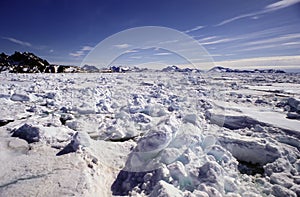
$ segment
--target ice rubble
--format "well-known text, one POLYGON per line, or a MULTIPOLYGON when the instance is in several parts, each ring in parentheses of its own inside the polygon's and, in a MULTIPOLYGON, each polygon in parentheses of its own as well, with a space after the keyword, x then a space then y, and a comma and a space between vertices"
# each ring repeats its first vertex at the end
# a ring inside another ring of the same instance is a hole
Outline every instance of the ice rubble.
POLYGON ((1 147, 0 151, 2 167, 1 174, 0 195, 25 195, 22 192, 25 188, 28 194, 49 196, 49 194, 64 195, 93 196, 127 195, 136 196, 146 195, 151 196, 300 196, 300 163, 299 120, 290 118, 289 113, 299 114, 299 95, 280 91, 256 90, 258 86, 295 79, 297 83, 298 76, 286 76, 289 74, 231 74, 225 73, 202 75, 195 73, 190 76, 185 73, 150 73, 141 73, 119 74, 67 74, 51 75, 45 74, 27 75, 1 74, 0 79, 6 83, 1 84, 1 122, 0 133, 1 147), (274 120, 259 116, 260 112, 273 114, 274 120), (44 188, 40 187, 40 181, 50 180, 44 188))

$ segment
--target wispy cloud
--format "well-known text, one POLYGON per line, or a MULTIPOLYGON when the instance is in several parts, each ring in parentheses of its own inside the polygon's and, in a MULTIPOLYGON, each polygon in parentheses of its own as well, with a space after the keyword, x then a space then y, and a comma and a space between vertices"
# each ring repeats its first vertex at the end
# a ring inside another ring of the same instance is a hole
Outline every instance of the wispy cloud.
POLYGON ((115 47, 119 49, 122 49, 129 48, 131 45, 124 43, 125 44, 112 45, 115 47))
POLYGON ((81 51, 75 51, 77 52, 72 53, 74 52, 68 54, 71 56, 76 57, 80 57, 84 55, 85 54, 81 51))
POLYGON ((136 49, 130 49, 132 50, 127 50, 123 53, 135 53, 140 51, 136 49))
POLYGON ((267 7, 266 5, 265 11, 267 11, 267 12, 279 10, 293 5, 300 2, 300 0, 281 0, 277 2, 269 5, 267 7))
POLYGON ((216 25, 217 26, 221 26, 232 22, 243 18, 252 17, 260 13, 261 12, 255 12, 253 13, 245 14, 234 17, 223 21, 216 25))
POLYGON ((173 53, 164 52, 160 52, 162 53, 155 53, 154 55, 158 56, 162 56, 171 55, 173 53))
POLYGON ((81 50, 84 51, 90 51, 95 47, 87 46, 83 46, 81 50))
POLYGON ((291 42, 283 43, 282 45, 286 46, 295 45, 299 45, 300 47, 300 41, 296 42, 291 42))
POLYGON ((255 41, 250 42, 243 44, 246 46, 257 45, 266 44, 282 42, 287 42, 293 39, 299 39, 300 37, 300 33, 296 34, 292 34, 284 35, 278 37, 266 39, 255 41))
POLYGON ((191 29, 187 29, 189 30, 184 31, 184 33, 188 33, 199 30, 205 27, 206 26, 197 26, 191 29))
POLYGON ((278 44, 269 44, 265 45, 262 45, 249 47, 247 48, 239 49, 240 53, 242 50, 243 52, 248 51, 255 51, 265 49, 275 48, 278 49, 278 44))
POLYGON ((203 38, 197 40, 200 42, 204 42, 218 38, 217 36, 210 36, 208 37, 203 38))
POLYGON ((33 45, 31 43, 23 41, 10 37, 3 37, 1 38, 17 44, 28 47, 31 47, 33 45))
POLYGON ((206 46, 207 49, 214 50, 218 49, 217 44, 227 44, 221 47, 224 50, 229 50, 238 52, 243 51, 251 51, 263 49, 270 49, 274 47, 278 49, 285 47, 297 47, 297 44, 300 40, 300 33, 296 33, 292 34, 287 30, 295 26, 285 25, 287 26, 283 26, 272 28, 266 29, 245 34, 236 35, 233 37, 222 37, 217 35, 199 39, 199 43, 206 46), (269 38, 271 34, 273 37, 269 38), (291 44, 284 44, 289 43, 291 44))
POLYGON ((241 19, 251 17, 255 19, 259 18, 258 17, 258 15, 266 14, 272 12, 285 8, 291 6, 300 2, 300 0, 281 0, 277 2, 272 4, 267 5, 265 8, 259 11, 255 12, 248 13, 240 15, 234 17, 223 21, 216 25, 217 26, 221 26, 232 22, 241 19))
POLYGON ((180 40, 175 39, 177 40, 170 40, 164 41, 157 43, 160 45, 169 44, 178 42, 180 40))
POLYGON ((237 39, 235 38, 221 38, 223 39, 214 40, 206 42, 202 42, 198 41, 203 45, 210 45, 223 43, 233 41, 237 39))
POLYGON ((297 69, 300 62, 300 56, 273 56, 271 57, 259 57, 242 59, 234 60, 223 61, 215 62, 216 65, 221 65, 226 67, 237 68, 275 68, 275 66, 280 69, 289 68, 293 68, 297 67, 297 69))
POLYGON ((86 54, 86 52, 90 51, 94 48, 90 46, 83 46, 80 51, 79 49, 78 51, 69 53, 70 56, 76 57, 80 57, 86 54))
POLYGON ((143 57, 141 56, 132 56, 129 58, 136 59, 141 59, 143 57))

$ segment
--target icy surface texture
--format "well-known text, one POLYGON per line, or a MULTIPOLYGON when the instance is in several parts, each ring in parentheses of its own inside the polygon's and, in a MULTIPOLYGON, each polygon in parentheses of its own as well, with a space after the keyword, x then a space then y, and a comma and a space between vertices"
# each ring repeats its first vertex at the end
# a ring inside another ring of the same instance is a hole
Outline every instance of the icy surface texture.
POLYGON ((0 110, 1 114, 0 123, 0 196, 110 196, 114 195, 137 196, 263 196, 300 196, 300 123, 299 119, 300 83, 300 76, 295 74, 269 73, 196 73, 167 71, 155 72, 149 71, 132 73, 54 74, 17 74, 1 73, 0 78, 0 110))

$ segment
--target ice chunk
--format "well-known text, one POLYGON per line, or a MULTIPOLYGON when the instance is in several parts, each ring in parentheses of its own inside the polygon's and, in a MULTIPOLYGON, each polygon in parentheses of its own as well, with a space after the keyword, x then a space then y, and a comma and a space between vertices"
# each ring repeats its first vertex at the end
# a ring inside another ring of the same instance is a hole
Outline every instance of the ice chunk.
POLYGON ((13 132, 12 137, 18 137, 25 140, 29 143, 38 142, 40 138, 40 129, 37 127, 35 127, 26 123, 19 128, 12 131, 13 132))
POLYGON ((136 149, 137 150, 140 152, 152 152, 150 151, 158 152, 167 147, 171 141, 172 139, 172 131, 170 127, 166 125, 164 125, 164 126, 156 128, 155 129, 148 132, 138 143, 136 149))
POLYGON ((238 188, 236 184, 235 183, 235 179, 233 177, 225 176, 224 179, 224 188, 226 192, 233 192, 237 190, 238 188))
POLYGON ((178 129, 175 139, 172 141, 171 146, 179 149, 183 147, 194 147, 199 146, 201 139, 202 135, 201 134, 201 129, 198 127, 190 123, 185 123, 187 124, 182 124, 178 129))
POLYGON ((13 138, 13 139, 9 141, 8 146, 10 148, 16 151, 20 152, 25 153, 29 150, 29 146, 27 142, 25 140, 17 138, 13 138))
POLYGON ((227 128, 232 130, 248 128, 251 128, 258 124, 263 125, 261 126, 266 126, 266 124, 264 123, 247 116, 227 116, 217 114, 207 113, 206 114, 206 118, 210 120, 212 124, 217 124, 218 126, 227 128))
POLYGON ((289 178, 288 174, 284 173, 273 173, 270 177, 270 182, 273 184, 277 184, 283 186, 287 188, 289 188, 293 186, 293 180, 289 178))
POLYGON ((300 105, 300 101, 294 98, 289 98, 287 101, 288 105, 290 106, 293 111, 297 111, 300 109, 298 109, 300 105))
POLYGON ((184 122, 188 122, 193 124, 197 126, 201 125, 200 124, 199 121, 199 117, 195 114, 186 114, 188 115, 184 116, 183 120, 184 122))
POLYGON ((204 192, 208 194, 209 197, 222 197, 222 194, 215 188, 204 184, 200 184, 202 185, 199 185, 197 189, 204 192))
POLYGON ((292 191, 282 186, 278 185, 274 185, 272 188, 272 194, 276 197, 297 197, 297 195, 292 191))
POLYGON ((224 148, 218 145, 214 145, 212 146, 207 150, 207 154, 209 155, 213 155, 216 160, 216 161, 220 161, 224 158, 223 157, 227 152, 224 148))
POLYGON ((203 150, 210 146, 214 145, 216 142, 216 138, 213 136, 209 135, 207 136, 206 136, 202 142, 201 146, 203 149, 203 150))
POLYGON ((12 95, 11 98, 12 101, 29 101, 30 99, 27 95, 21 94, 16 94, 16 93, 12 95))
POLYGON ((133 116, 132 119, 134 121, 138 123, 150 123, 150 121, 151 121, 149 117, 148 117, 144 114, 137 114, 133 116))
POLYGON ((187 173, 186 173, 184 165, 179 161, 177 161, 167 166, 170 172, 171 177, 175 180, 178 180, 180 185, 183 187, 187 177, 187 173))
POLYGON ((219 138, 219 140, 220 144, 224 147, 238 160, 249 162, 255 164, 257 163, 263 165, 274 161, 278 158, 280 157, 280 152, 276 146, 272 146, 271 144, 264 144, 260 142, 253 138, 247 137, 241 137, 239 138, 235 137, 223 136, 219 138))
POLYGON ((89 147, 91 143, 91 139, 89 135, 85 132, 78 132, 73 136, 72 143, 73 141, 73 146, 76 147, 78 147, 80 145, 84 147, 89 147))
POLYGON ((209 196, 206 192, 197 190, 194 190, 193 193, 194 196, 197 197, 209 197, 209 196))
POLYGON ((178 150, 180 149, 174 148, 168 148, 168 147, 162 151, 160 157, 161 157, 161 161, 166 164, 169 164, 173 162, 181 155, 182 151, 178 150))
POLYGON ((286 172, 290 171, 292 167, 288 160, 287 160, 283 158, 278 158, 278 159, 271 163, 269 163, 264 166, 264 170, 267 175, 270 176, 274 173, 286 172))
POLYGON ((287 118, 292 119, 300 120, 300 114, 295 112, 288 112, 287 114, 287 118))
POLYGON ((158 105, 147 105, 141 112, 146 114, 152 117, 160 117, 166 115, 166 111, 164 110, 164 106, 160 105, 156 104, 158 105))
POLYGON ((209 161, 199 168, 199 171, 198 178, 201 183, 205 183, 205 184, 214 188, 218 191, 224 191, 224 171, 222 167, 217 163, 212 161, 209 161))
POLYGON ((75 133, 70 143, 55 155, 59 156, 73 152, 75 152, 81 147, 89 147, 91 143, 91 139, 89 135, 85 132, 79 132, 75 133))
POLYGON ((153 190, 149 195, 149 197, 180 197, 184 196, 183 192, 176 188, 172 185, 162 180, 161 181, 160 180, 156 186, 155 186, 153 190))

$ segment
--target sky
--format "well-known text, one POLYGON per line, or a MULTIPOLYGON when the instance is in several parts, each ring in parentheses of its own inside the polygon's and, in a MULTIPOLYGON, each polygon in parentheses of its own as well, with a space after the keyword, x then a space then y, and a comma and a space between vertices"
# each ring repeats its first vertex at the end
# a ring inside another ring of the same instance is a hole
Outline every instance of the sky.
MULTIPOLYGON (((127 29, 146 26, 156 26, 168 28, 183 33, 197 41, 213 59, 215 65, 220 65, 235 68, 273 68, 294 69, 300 68, 300 0, 175 0, 100 0, 2 0, 0 8, 1 25, 0 34, 0 41, 1 51, 11 55, 14 51, 30 51, 54 64, 81 65, 87 54, 93 52, 94 47, 107 38, 127 29)), ((120 43, 113 43, 118 48, 131 50, 126 57, 122 56, 113 62, 146 64, 150 62, 168 64, 184 64, 178 60, 181 54, 176 52, 153 46, 149 48, 138 45, 132 50, 131 44, 126 43, 127 38, 124 34, 120 43)), ((203 54, 199 54, 198 59, 202 58, 203 54)), ((195 62, 197 57, 193 57, 195 62)))

